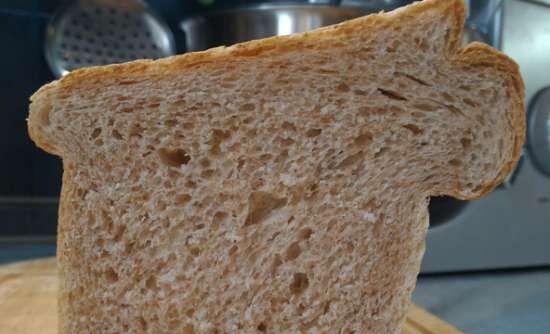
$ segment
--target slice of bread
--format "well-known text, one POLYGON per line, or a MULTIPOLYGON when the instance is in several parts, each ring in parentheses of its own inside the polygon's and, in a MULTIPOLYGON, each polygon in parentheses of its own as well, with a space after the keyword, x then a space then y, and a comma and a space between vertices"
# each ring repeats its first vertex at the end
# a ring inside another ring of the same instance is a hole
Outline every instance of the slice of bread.
POLYGON ((63 158, 64 170, 58 241, 60 272, 60 333, 398 333, 406 315, 424 249, 429 196, 449 195, 468 200, 484 195, 500 183, 516 163, 524 137, 524 92, 517 64, 493 48, 477 43, 458 48, 466 10, 461 0, 427 0, 387 13, 371 15, 308 33, 273 38, 164 59, 79 70, 43 87, 31 97, 29 133, 38 146, 63 158))

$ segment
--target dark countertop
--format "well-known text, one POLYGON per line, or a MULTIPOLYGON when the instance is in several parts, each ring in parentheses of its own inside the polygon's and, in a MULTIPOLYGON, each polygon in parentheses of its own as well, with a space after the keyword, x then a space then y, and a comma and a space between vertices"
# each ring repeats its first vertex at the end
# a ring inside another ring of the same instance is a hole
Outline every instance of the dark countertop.
MULTIPOLYGON (((465 332, 474 334, 491 333, 505 334, 510 333, 550 333, 550 268, 491 272, 421 276, 413 296, 414 302, 465 332)), ((14 262, 43 257, 55 256, 55 243, 48 241, 27 243, 15 242, 0 242, 0 265, 14 262)))

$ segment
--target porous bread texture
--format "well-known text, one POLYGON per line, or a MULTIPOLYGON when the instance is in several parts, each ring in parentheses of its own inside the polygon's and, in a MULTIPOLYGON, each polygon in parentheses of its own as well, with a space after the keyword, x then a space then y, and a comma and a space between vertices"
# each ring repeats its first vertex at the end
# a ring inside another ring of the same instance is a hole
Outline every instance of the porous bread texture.
POLYGON ((450 195, 463 199, 476 198, 495 188, 516 163, 524 135, 523 86, 516 63, 490 47, 477 43, 457 48, 466 10, 461 0, 426 0, 389 13, 372 15, 303 34, 273 38, 155 61, 142 61, 76 71, 40 89, 31 99, 29 134, 40 147, 63 158, 64 170, 58 238, 60 333, 398 333, 403 323, 419 269, 426 236, 428 196, 450 195))

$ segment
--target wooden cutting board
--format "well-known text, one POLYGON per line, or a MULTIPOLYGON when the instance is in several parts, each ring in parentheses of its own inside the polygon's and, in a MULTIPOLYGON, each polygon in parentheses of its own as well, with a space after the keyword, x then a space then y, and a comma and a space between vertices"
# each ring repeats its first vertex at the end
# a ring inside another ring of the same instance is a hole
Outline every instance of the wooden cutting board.
MULTIPOLYGON (((56 334, 57 330, 56 296, 58 282, 57 278, 55 258, 43 259, 16 263, 0 267, 0 332, 14 334, 56 334)), ((413 305, 410 311, 402 334, 460 334, 460 331, 420 307, 413 305)))

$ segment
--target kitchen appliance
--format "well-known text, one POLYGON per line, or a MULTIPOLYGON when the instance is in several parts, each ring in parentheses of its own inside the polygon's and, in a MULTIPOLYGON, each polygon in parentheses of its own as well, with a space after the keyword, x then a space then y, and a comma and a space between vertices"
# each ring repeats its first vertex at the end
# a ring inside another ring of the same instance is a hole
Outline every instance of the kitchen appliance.
POLYGON ((387 0, 383 1, 363 1, 361 5, 352 6, 345 0, 341 2, 335 1, 317 1, 306 3, 258 3, 209 12, 186 18, 179 24, 185 35, 186 51, 198 51, 221 45, 229 45, 250 40, 307 31, 320 27, 337 23, 382 10, 390 10, 410 1, 387 0))
POLYGON ((87 66, 113 64, 144 58, 152 59, 170 56, 176 52, 173 37, 168 25, 144 3, 138 0, 125 0, 121 1, 103 0, 79 0, 71 3, 55 14, 47 28, 46 45, 46 58, 54 74, 59 77, 74 69, 87 66))

